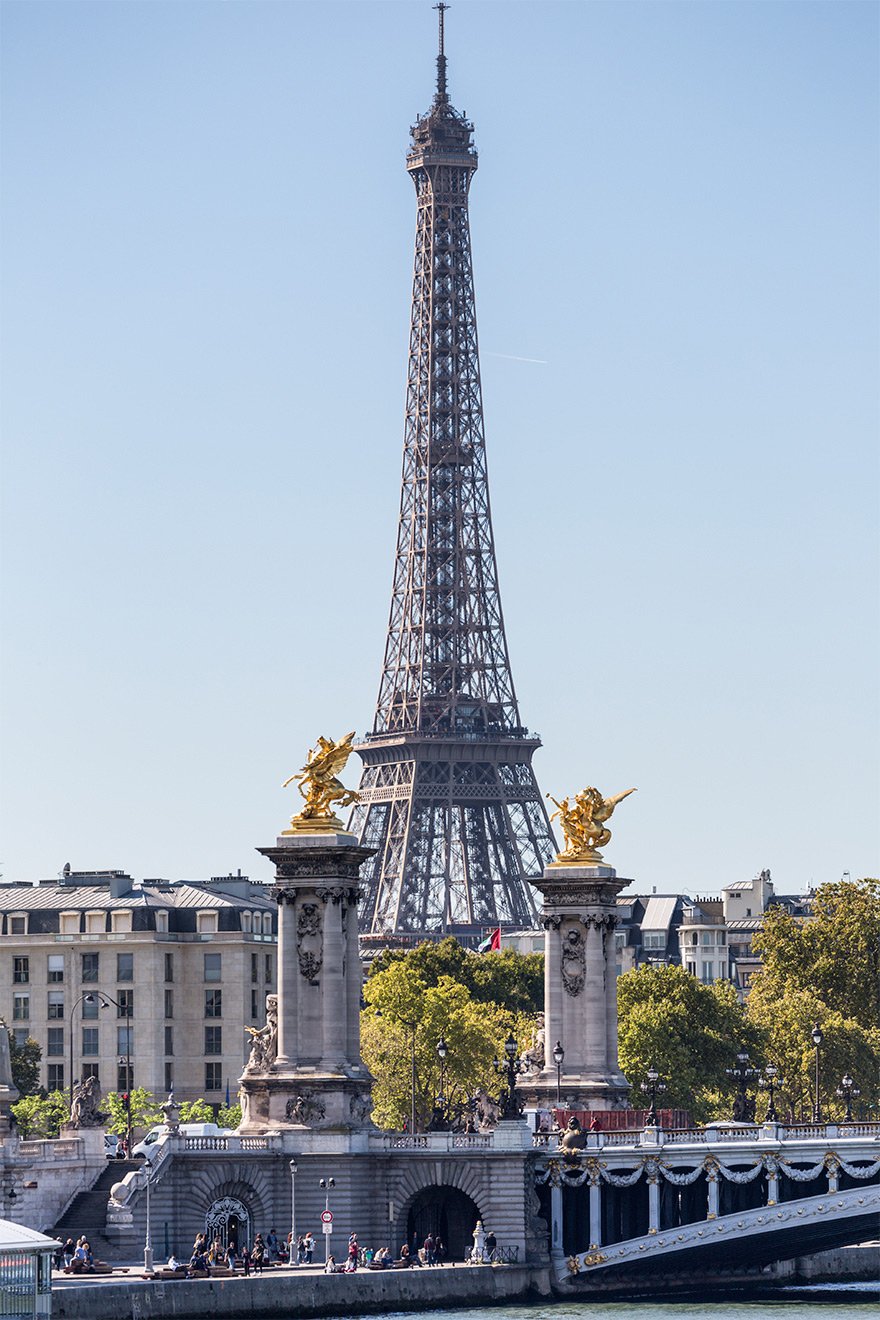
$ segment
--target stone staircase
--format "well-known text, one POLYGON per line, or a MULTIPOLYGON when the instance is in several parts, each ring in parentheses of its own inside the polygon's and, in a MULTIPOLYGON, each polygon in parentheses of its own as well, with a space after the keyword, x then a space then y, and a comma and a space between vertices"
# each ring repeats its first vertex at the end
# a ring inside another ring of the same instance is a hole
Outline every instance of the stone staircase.
POLYGON ((75 1242, 79 1236, 86 1236, 96 1259, 112 1259, 118 1250, 108 1240, 105 1234, 107 1205, 112 1187, 123 1179, 127 1173, 141 1167, 142 1161, 113 1159, 107 1161, 107 1167, 101 1171, 91 1189, 78 1194, 51 1231, 52 1235, 63 1243, 70 1236, 75 1242))

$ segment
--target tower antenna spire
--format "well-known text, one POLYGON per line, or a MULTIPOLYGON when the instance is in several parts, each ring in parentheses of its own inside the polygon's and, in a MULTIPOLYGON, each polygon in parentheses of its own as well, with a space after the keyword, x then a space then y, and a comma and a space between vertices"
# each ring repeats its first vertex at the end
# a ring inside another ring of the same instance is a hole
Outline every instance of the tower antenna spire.
POLYGON ((447 63, 445 55, 444 34, 444 17, 449 5, 441 0, 433 7, 438 11, 439 27, 439 38, 437 62, 437 99, 443 101, 447 100, 447 88, 446 71, 447 63))

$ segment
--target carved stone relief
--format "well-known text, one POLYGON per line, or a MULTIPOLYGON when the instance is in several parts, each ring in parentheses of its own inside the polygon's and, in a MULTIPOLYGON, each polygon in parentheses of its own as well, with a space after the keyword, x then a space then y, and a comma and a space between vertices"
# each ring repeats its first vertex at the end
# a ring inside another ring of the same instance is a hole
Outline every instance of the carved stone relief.
POLYGON ((321 969, 323 961, 323 938, 321 928, 321 912, 317 903, 306 902, 301 905, 297 922, 297 954, 301 975, 306 978, 311 985, 317 984, 316 978, 321 969))
POLYGON ((577 927, 572 926, 565 934, 562 940, 561 969, 564 988, 569 995, 578 996, 584 987, 585 981, 586 946, 583 931, 577 927))
POLYGON ((287 1120, 298 1124, 307 1125, 324 1118, 326 1112, 325 1105, 311 1092, 305 1091, 301 1094, 291 1097, 287 1102, 285 1112, 287 1120))

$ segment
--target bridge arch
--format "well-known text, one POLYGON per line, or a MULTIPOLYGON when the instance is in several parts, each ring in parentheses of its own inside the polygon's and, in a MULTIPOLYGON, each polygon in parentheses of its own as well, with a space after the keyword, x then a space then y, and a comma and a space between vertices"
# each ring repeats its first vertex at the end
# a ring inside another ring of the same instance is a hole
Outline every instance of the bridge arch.
POLYGON ((393 1186, 395 1242, 390 1245, 396 1254, 404 1242, 412 1245, 413 1233, 422 1235, 418 1238, 420 1246, 429 1230, 439 1231, 447 1250, 447 1259, 460 1261, 472 1244, 472 1234, 477 1218, 482 1219, 487 1231, 491 1226, 491 1197, 486 1184, 485 1171, 480 1163, 459 1160, 423 1161, 417 1157, 404 1167, 393 1186), (441 1223, 445 1219, 445 1237, 441 1223))

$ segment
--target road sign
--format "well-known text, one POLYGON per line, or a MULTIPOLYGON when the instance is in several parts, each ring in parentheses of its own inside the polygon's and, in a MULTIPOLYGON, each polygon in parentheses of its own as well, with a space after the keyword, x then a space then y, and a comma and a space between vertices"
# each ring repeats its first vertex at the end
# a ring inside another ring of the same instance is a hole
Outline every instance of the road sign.
POLYGON ((325 1222, 322 1226, 323 1231, 324 1235, 331 1235, 333 1231, 332 1223, 325 1222))
POLYGON ((321 1214, 321 1219, 324 1224, 332 1224, 333 1218, 333 1214, 329 1209, 325 1209, 321 1214))

